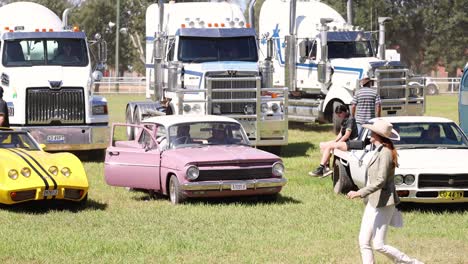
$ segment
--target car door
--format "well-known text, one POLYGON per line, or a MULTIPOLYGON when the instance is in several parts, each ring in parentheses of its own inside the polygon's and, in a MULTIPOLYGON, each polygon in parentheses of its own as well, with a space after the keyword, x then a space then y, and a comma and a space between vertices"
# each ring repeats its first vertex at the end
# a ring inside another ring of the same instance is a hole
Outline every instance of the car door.
MULTIPOLYGON (((372 148, 372 144, 367 144, 363 150, 350 150, 348 162, 348 164, 353 182, 360 188, 365 187, 365 175, 367 166, 370 160, 375 152, 372 148)), ((364 129, 359 139, 365 141, 366 137, 370 137, 369 129, 364 129)))
POLYGON ((460 126, 464 132, 464 133, 468 135, 468 63, 464 71, 463 75, 461 79, 460 89, 459 102, 459 118, 460 126))
POLYGON ((157 128, 148 127, 148 124, 142 125, 118 124, 114 124, 112 134, 112 142, 111 146, 107 148, 104 169, 105 179, 108 185, 156 190, 160 190, 160 151, 156 140, 154 134, 157 128), (139 133, 134 140, 115 140, 116 136, 115 129, 116 126, 130 126, 134 126, 139 133))

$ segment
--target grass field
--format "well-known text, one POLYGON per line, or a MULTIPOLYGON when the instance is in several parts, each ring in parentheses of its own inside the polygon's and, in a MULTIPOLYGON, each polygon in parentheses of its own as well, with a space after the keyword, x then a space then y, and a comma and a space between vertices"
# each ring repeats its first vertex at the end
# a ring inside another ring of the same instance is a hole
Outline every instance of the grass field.
MULTIPOLYGON (((86 208, 77 211, 58 206, 27 205, 11 207, 3 207, 0 211, 0 263, 360 263, 360 257, 357 239, 362 212, 364 207, 362 201, 350 200, 333 193, 330 178, 318 179, 306 176, 308 171, 319 162, 318 142, 334 137, 330 125, 290 125, 290 141, 282 155, 286 166, 288 182, 277 203, 260 203, 253 200, 197 201, 173 207, 167 199, 149 199, 147 194, 140 192, 129 192, 122 188, 106 186, 103 177, 103 163, 85 162, 85 166, 90 183, 89 203, 86 208)), ((468 263, 468 211, 465 207, 421 207, 411 206, 404 209, 405 228, 390 230, 387 241, 405 252, 427 263, 468 263)), ((427 114, 447 117, 458 120, 456 96, 428 96, 427 114)), ((141 100, 141 96, 115 96, 108 96, 111 120, 115 122, 124 121, 124 105, 129 100, 141 100)), ((385 257, 377 255, 377 263, 390 263, 385 257)))

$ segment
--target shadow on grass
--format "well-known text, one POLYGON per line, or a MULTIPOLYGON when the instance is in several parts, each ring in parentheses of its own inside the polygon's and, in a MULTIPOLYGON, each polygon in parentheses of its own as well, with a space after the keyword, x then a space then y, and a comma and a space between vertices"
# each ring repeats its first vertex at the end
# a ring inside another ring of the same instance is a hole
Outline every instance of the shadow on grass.
POLYGON ((75 202, 59 200, 35 201, 30 201, 18 204, 10 205, 0 205, 0 210, 7 210, 11 212, 17 213, 38 214, 46 214, 52 211, 67 211, 75 213, 83 211, 94 210, 104 210, 107 208, 107 204, 103 203, 90 199, 83 205, 75 202))
POLYGON ((427 204, 407 203, 400 203, 398 206, 399 209, 405 212, 411 212, 434 213, 463 213, 468 212, 468 203, 464 203, 442 204, 427 204))
POLYGON ((324 132, 332 132, 333 130, 333 126, 332 124, 328 124, 308 123, 303 123, 293 122, 289 122, 289 129, 295 129, 303 131, 307 131, 324 132))
MULTIPOLYGON (((225 197, 217 197, 195 198, 190 198, 184 203, 191 204, 219 205, 222 204, 226 205, 235 204, 240 204, 245 205, 254 206, 258 204, 298 204, 303 203, 300 201, 288 196, 284 196, 280 194, 277 196, 276 200, 270 196, 267 195, 263 196, 247 196, 225 197)), ((138 201, 161 200, 167 200, 169 203, 169 197, 158 194, 153 194, 147 191, 141 190, 137 190, 137 192, 147 193, 143 195, 133 197, 134 200, 138 201)))
POLYGON ((281 155, 282 158, 297 157, 301 157, 305 156, 309 148, 315 149, 319 147, 309 142, 296 142, 294 143, 290 143, 282 148, 281 155))

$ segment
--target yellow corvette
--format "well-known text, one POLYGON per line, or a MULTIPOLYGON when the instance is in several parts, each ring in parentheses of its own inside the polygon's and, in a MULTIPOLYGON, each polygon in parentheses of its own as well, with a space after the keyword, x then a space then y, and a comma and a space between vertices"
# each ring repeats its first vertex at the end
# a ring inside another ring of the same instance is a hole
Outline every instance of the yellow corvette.
POLYGON ((81 162, 76 156, 70 153, 61 153, 51 154, 43 151, 41 146, 36 142, 28 132, 22 131, 17 131, 10 129, 0 128, 0 203, 5 204, 13 204, 33 200, 69 200, 81 205, 85 204, 87 200, 88 186, 89 188, 87 177, 81 162))

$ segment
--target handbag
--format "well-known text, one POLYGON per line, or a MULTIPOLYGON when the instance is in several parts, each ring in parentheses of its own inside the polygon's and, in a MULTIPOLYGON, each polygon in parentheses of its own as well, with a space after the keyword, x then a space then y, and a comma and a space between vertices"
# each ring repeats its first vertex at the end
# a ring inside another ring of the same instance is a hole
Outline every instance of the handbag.
POLYGON ((400 211, 397 209, 395 209, 390 222, 390 226, 391 226, 399 228, 403 227, 403 219, 401 211, 400 211))

